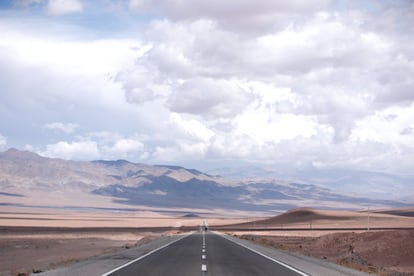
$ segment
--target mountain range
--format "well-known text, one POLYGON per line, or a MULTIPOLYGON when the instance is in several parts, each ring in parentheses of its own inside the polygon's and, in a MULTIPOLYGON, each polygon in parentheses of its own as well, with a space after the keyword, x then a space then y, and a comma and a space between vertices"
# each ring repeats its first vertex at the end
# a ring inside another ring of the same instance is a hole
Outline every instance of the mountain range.
POLYGON ((327 188, 343 194, 347 194, 353 196, 366 197, 380 199, 389 199, 414 203, 414 174, 408 175, 399 175, 383 172, 378 172, 349 169, 305 167, 306 168, 296 169, 267 166, 263 166, 245 165, 247 166, 222 168, 207 171, 209 174, 222 176, 222 177, 236 181, 244 181, 247 179, 268 179, 277 180, 281 182, 314 184, 318 186, 327 188))
POLYGON ((16 206, 74 208, 107 208, 117 210, 127 209, 164 210, 229 210, 236 211, 277 212, 301 206, 308 206, 320 208, 353 209, 367 208, 400 207, 409 206, 407 202, 396 200, 351 196, 331 190, 320 185, 285 181, 269 178, 251 177, 247 179, 221 176, 176 166, 136 164, 125 160, 109 161, 100 160, 88 162, 72 161, 42 157, 32 152, 10 149, 0 154, 0 206, 16 206))

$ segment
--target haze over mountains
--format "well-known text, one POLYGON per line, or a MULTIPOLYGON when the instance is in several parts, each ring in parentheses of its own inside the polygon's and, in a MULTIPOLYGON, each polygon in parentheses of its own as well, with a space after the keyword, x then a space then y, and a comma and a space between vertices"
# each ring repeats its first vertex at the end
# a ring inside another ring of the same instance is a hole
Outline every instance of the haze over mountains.
POLYGON ((256 179, 276 179, 289 182, 310 183, 329 188, 342 193, 380 199, 396 199, 410 202, 414 202, 414 191, 412 187, 414 180, 414 175, 397 175, 386 173, 354 170, 348 169, 322 168, 305 168, 298 170, 294 170, 287 168, 283 169, 279 169, 269 166, 244 166, 237 168, 222 168, 208 171, 209 174, 220 175, 226 178, 235 180, 256 179))
MULTIPOLYGON (((174 210, 196 210, 217 209, 270 212, 279 211, 301 206, 309 206, 321 208, 364 208, 401 207, 409 205, 409 201, 350 196, 337 192, 341 182, 331 190, 324 186, 302 182, 283 181, 282 175, 278 178, 251 176, 247 179, 235 178, 235 171, 227 171, 230 177, 215 176, 191 169, 176 166, 150 165, 132 163, 124 160, 106 161, 101 160, 88 162, 70 161, 42 157, 32 152, 11 149, 0 154, 0 205, 77 208, 82 207, 92 208, 174 210)), ((223 175, 227 170, 215 170, 223 175)))

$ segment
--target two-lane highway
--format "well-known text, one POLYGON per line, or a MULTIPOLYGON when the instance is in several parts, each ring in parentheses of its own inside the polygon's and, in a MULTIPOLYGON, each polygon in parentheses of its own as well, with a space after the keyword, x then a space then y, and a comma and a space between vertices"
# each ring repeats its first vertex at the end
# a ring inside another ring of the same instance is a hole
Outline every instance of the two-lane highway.
POLYGON ((203 233, 195 233, 152 253, 129 264, 106 274, 113 276, 140 275, 150 276, 161 275, 177 276, 196 275, 235 275, 239 276, 248 275, 284 275, 288 276, 307 275, 303 273, 297 272, 266 257, 256 253, 229 240, 223 237, 210 232, 205 233, 205 246, 203 247, 203 233), (202 272, 202 265, 207 265, 207 272, 202 272), (205 260, 202 259, 202 255, 206 256, 205 260))

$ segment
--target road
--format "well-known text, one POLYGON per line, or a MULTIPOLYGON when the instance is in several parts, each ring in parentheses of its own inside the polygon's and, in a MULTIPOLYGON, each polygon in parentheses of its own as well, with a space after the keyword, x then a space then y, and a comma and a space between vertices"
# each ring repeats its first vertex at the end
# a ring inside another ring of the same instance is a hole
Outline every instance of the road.
POLYGON ((234 275, 240 276, 249 275, 284 275, 288 276, 307 275, 295 271, 268 258, 252 251, 221 236, 210 232, 204 233, 195 233, 152 253, 131 262, 127 265, 103 275, 119 276, 134 275, 156 276, 159 275, 179 276, 193 275, 225 275, 229 276, 234 275), (205 254, 205 260, 201 257, 205 254), (206 268, 205 272, 201 271, 206 268))

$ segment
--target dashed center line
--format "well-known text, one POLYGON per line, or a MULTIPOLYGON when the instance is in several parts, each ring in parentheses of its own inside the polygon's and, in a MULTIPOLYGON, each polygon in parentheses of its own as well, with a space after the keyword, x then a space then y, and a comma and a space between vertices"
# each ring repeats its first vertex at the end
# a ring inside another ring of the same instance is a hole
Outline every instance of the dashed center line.
POLYGON ((203 227, 202 231, 203 235, 202 244, 202 257, 201 255, 202 262, 201 267, 201 271, 203 275, 207 272, 207 264, 203 263, 207 258, 206 251, 206 244, 205 233, 206 231, 203 227))

